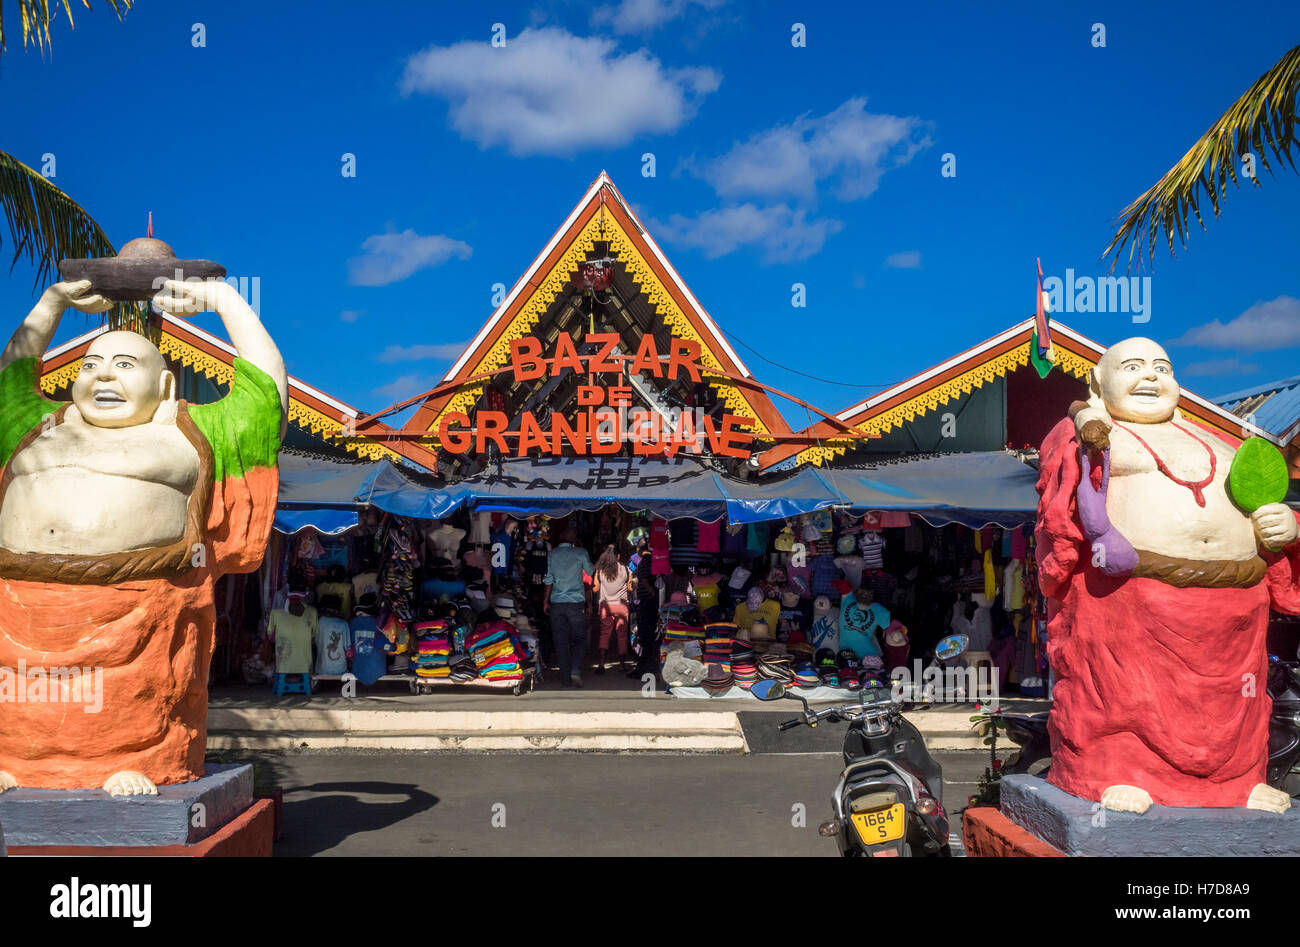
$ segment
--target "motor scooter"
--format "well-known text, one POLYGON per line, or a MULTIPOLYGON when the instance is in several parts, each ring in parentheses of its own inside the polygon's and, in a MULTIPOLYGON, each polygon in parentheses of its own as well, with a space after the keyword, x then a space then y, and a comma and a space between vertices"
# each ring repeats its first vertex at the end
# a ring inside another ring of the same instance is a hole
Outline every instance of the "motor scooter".
POLYGON ((824 722, 848 722, 843 749, 844 768, 832 795, 833 818, 819 826, 821 836, 835 838, 842 857, 891 857, 950 856, 948 817, 942 803, 942 768, 928 752, 921 732, 902 715, 906 704, 886 686, 864 687, 859 696, 859 702, 813 711, 805 699, 773 680, 755 682, 750 693, 762 700, 793 699, 803 704, 802 716, 779 724, 782 731, 802 725, 815 727, 824 722))

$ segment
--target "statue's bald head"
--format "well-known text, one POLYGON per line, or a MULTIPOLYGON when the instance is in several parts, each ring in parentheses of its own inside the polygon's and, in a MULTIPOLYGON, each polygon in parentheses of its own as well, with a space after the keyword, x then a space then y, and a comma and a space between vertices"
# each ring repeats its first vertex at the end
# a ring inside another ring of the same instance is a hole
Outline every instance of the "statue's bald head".
POLYGON ((91 425, 108 428, 121 428, 150 422, 163 400, 174 396, 174 378, 167 369, 165 360, 156 346, 141 334, 128 331, 113 331, 97 336, 83 357, 80 371, 72 386, 72 400, 84 420, 91 425))
POLYGON ((1171 361, 1163 348, 1151 339, 1134 337, 1122 341, 1108 348, 1092 373, 1091 390, 1102 397, 1111 418, 1142 423, 1160 423, 1172 418, 1179 399, 1180 389, 1174 378, 1171 361))

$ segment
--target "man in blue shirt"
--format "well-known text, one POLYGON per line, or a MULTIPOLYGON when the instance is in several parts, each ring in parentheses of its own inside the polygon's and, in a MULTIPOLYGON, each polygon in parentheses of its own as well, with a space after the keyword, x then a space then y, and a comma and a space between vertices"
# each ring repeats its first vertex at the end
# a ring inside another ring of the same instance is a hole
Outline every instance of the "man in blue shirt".
POLYGON ((584 582, 584 574, 594 574, 594 567, 587 551, 576 545, 577 537, 574 529, 568 526, 563 535, 563 541, 549 553, 546 574, 544 580, 545 587, 543 608, 550 618, 553 642, 560 667, 563 686, 582 686, 580 671, 584 655, 587 635, 587 588, 584 582))

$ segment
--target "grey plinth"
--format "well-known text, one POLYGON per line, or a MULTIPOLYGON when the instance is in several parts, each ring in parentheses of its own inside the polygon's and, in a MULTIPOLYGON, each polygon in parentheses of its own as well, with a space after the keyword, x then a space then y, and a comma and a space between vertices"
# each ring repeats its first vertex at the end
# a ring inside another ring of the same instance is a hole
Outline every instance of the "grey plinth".
POLYGON ((182 784, 160 786, 156 796, 113 797, 101 789, 83 790, 12 789, 0 795, 0 819, 8 846, 159 846, 195 843, 209 837, 253 804, 253 772, 250 764, 208 764, 205 777, 182 784))
POLYGON ((1154 805, 1141 815, 1100 809, 1099 804, 1071 795, 1036 776, 1011 775, 1001 779, 1001 812, 1005 817, 1069 856, 1245 856, 1300 855, 1300 809, 1292 808, 1284 815, 1241 808, 1179 808, 1154 805))

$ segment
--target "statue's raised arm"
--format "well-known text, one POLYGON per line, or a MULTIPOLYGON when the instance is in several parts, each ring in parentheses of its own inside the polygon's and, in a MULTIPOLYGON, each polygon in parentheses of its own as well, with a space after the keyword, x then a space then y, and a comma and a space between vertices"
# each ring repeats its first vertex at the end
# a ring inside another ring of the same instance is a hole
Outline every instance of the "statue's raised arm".
POLYGON ((156 307, 173 315, 192 315, 205 311, 214 311, 221 317, 231 341, 239 356, 263 371, 274 380, 280 394, 282 409, 288 413, 288 388, 287 375, 282 356, 257 315, 232 285, 221 280, 185 281, 168 280, 152 301, 156 307))
POLYGON ((41 358, 47 350, 66 309, 72 307, 84 313, 103 313, 115 304, 90 290, 92 285, 88 279, 74 282, 59 282, 48 287, 26 318, 13 335, 0 357, 0 372, 16 361, 28 358, 41 358))

